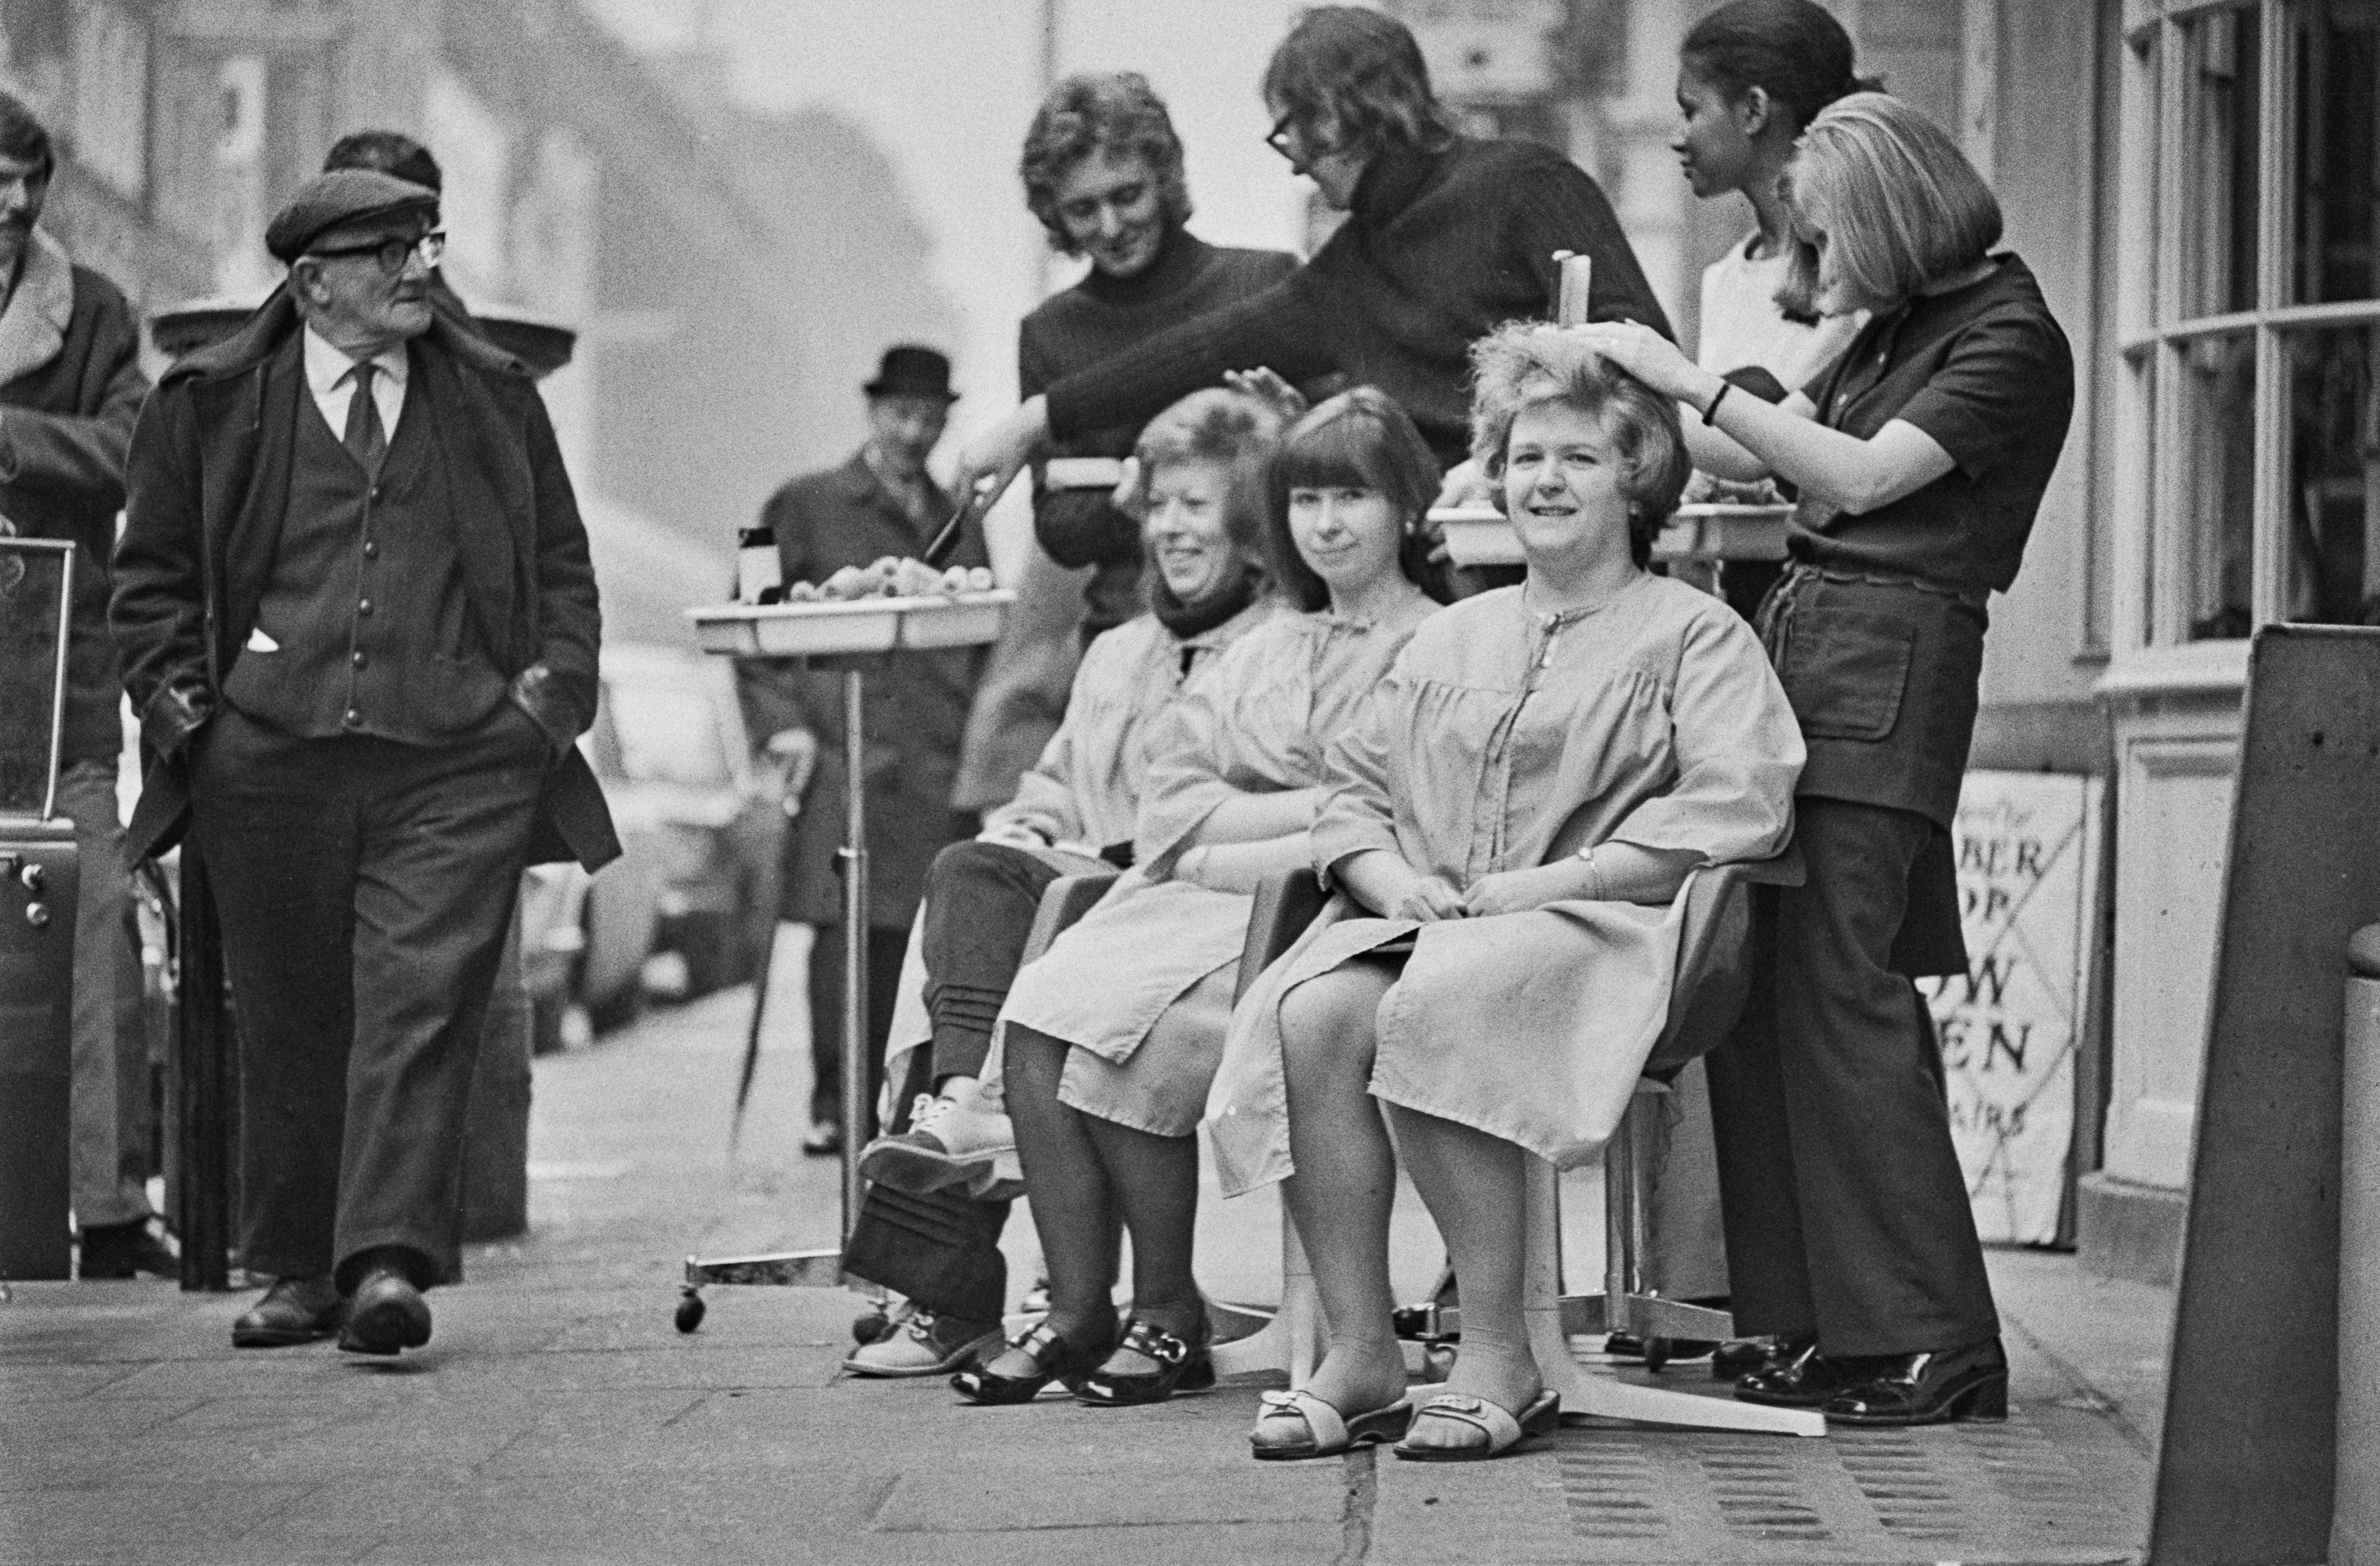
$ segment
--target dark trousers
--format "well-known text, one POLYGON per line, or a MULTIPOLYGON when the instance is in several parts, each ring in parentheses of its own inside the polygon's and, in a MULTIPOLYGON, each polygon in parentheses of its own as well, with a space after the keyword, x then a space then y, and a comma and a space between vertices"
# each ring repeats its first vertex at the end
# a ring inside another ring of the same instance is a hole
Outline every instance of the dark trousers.
POLYGON ((458 1279, 461 1144, 480 1032, 524 862, 547 758, 542 739, 527 717, 507 706, 450 745, 422 748, 364 736, 308 740, 283 735, 226 709, 202 730, 193 760, 193 828, 213 884, 242 1035, 242 1260, 250 1270, 279 1276, 334 1275, 352 1289, 365 1252, 394 1247, 418 1287, 458 1279))
MULTIPOLYGON (((895 1130, 906 1129, 908 1101, 952 1075, 979 1076, 985 1064, 993 1022, 1020 966, 1044 887, 1068 872, 1024 849, 969 840, 952 844, 938 854, 929 873, 921 941, 934 1034, 932 1048, 916 1054, 895 1113, 895 1130)), ((872 1185, 865 1195, 845 1257, 852 1272, 907 1296, 927 1310, 953 1318, 997 1323, 1005 1309, 1006 1268, 997 1242, 1009 1213, 1008 1201, 978 1202, 953 1190, 920 1196, 872 1185)))
POLYGON ((1803 887, 1763 889, 1755 907, 1756 976, 1742 1024, 1708 1059, 1733 1307, 1740 1332, 1816 1335, 1822 1353, 1850 1357, 1947 1350, 1996 1336, 1999 1327, 1962 1175, 1950 1137, 1941 1059, 1922 997, 1890 960, 1906 910, 1911 870, 1933 828, 1921 814, 1807 796, 1796 801, 1796 841, 1809 868, 1803 887))
MULTIPOLYGON (((840 924, 817 927, 809 960, 808 983, 813 1073, 810 1116, 813 1122, 841 1123, 844 1072, 844 1002, 846 942, 840 924)), ((866 1101, 868 1106, 866 1134, 872 1136, 899 977, 908 930, 872 926, 868 932, 867 1043, 869 1067, 866 1101)))
POLYGON ((1028 850, 1003 844, 965 841, 943 849, 929 870, 921 943, 929 984, 927 1001, 933 1026, 933 1077, 980 1076, 989 1050, 992 1023, 1018 973, 1045 888, 1069 872, 1028 850))

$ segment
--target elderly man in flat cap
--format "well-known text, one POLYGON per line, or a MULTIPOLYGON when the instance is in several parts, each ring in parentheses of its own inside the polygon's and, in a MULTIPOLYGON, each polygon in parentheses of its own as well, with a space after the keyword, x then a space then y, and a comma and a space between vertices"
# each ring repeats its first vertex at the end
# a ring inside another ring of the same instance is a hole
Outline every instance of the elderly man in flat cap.
POLYGON ((176 364, 145 407, 134 436, 111 618, 151 765, 127 848, 151 855, 188 829, 211 874, 242 1022, 242 1260, 276 1281, 233 1328, 238 1346, 273 1347, 338 1334, 341 1349, 388 1355, 429 1341, 427 1288, 456 1279, 460 1156, 468 1084, 502 941, 523 863, 573 856, 592 869, 618 852, 602 799, 574 742, 594 716, 599 616, 586 535, 546 411, 524 369, 434 314, 424 293, 440 249, 435 192, 372 169, 320 175, 272 220, 265 240, 288 278, 233 336, 176 364))

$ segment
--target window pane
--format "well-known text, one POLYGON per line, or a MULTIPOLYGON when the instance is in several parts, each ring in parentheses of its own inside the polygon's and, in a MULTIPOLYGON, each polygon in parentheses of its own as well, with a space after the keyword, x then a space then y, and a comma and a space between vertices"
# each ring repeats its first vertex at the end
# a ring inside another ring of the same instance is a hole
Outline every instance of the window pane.
POLYGON ((2176 523, 2177 570, 2168 579, 2183 596, 2179 617, 2185 641, 2245 637, 2252 628, 2254 349, 2252 333, 2244 331, 2192 340, 2179 346, 2177 442, 2164 471, 2174 490, 2162 496, 2159 513, 2176 523))
POLYGON ((2380 185, 2374 177, 2380 165, 2380 0, 2305 0, 2296 11, 2298 65, 2297 165, 2290 298, 2296 303, 2374 298, 2380 293, 2380 263, 2375 263, 2375 244, 2380 242, 2380 185))
POLYGON ((2202 14, 2183 24, 2180 67, 2183 144, 2173 165, 2174 180, 2182 194, 2178 311, 2185 318, 2252 310, 2256 302, 2256 231, 2258 195, 2259 6, 2202 14))
POLYGON ((2374 401, 2374 377, 2380 371, 2380 327, 2363 325, 2289 334, 2284 337, 2289 403, 2287 494, 2289 554, 2287 614, 2292 620, 2380 625, 2380 542, 2374 521, 2380 520, 2380 401, 2374 401))

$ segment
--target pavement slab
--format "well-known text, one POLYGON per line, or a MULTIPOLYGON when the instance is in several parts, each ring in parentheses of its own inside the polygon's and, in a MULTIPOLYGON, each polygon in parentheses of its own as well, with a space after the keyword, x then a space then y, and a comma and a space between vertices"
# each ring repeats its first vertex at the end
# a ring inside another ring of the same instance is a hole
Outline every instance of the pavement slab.
MULTIPOLYGON (((331 1345, 235 1352, 228 1328, 253 1294, 186 1295, 161 1282, 18 1285, 0 1311, 0 1562, 61 1566, 394 1566, 823 1563, 844 1566, 1058 1566, 1226 1561, 1354 1566, 1981 1561, 2070 1566, 2136 1557, 2144 1529, 2170 1295, 2083 1278, 2069 1255, 1993 1252, 2019 1407, 2009 1425, 1798 1440, 1580 1424, 1492 1464, 1413 1464, 1370 1450, 1319 1462, 1255 1464, 1245 1446, 1267 1377, 1232 1377, 1210 1394, 1138 1409, 1092 1410, 1056 1395, 1017 1409, 961 1406, 940 1377, 868 1382, 841 1373, 862 1298, 845 1290, 713 1288, 699 1332, 674 1328, 682 1259, 831 1243, 840 1220, 837 1168, 795 1150, 807 1120, 806 1007, 781 996, 739 1136, 728 1132, 747 993, 730 991, 537 1065, 530 1234, 468 1251, 466 1284, 433 1293, 434 1341, 395 1361, 342 1354, 331 1345)), ((1204 1204, 1199 1242, 1218 1296, 1264 1299, 1278 1285, 1277 1200, 1204 1204)), ((1393 1229, 1397 1287, 1419 1293, 1439 1256, 1428 1222, 1407 1199, 1393 1229)), ((1572 1276, 1598 1269, 1592 1176, 1565 1199, 1572 1276)), ((1019 1292, 1038 1265, 1029 1220, 1016 1218, 1004 1240, 1019 1292)), ((1685 1364, 1659 1384, 1720 1396, 1700 1365, 1685 1364)), ((1644 1376, 1594 1357, 1603 1374, 1644 1376)))

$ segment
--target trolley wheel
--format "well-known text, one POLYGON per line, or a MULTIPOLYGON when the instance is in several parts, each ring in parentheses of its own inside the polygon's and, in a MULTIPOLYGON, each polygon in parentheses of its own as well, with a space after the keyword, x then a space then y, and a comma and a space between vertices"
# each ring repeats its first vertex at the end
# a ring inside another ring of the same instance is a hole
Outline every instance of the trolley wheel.
POLYGON ((865 1346, 880 1341, 890 1335, 894 1327, 889 1316, 881 1308, 856 1316, 851 1325, 852 1336, 858 1344, 865 1346))
POLYGON ((1450 1376, 1456 1362, 1456 1351, 1454 1339, 1431 1339, 1425 1343, 1421 1376, 1425 1383, 1444 1383, 1450 1376))
POLYGON ((1646 1338, 1644 1343, 1643 1359, 1648 1373, 1658 1374, 1663 1370, 1674 1352, 1674 1341, 1670 1338, 1656 1336, 1646 1338))
POLYGON ((683 1334, 690 1334, 696 1331, 704 1318, 707 1309, 706 1303, 695 1288, 687 1287, 683 1291, 683 1296, 675 1308, 674 1321, 676 1330, 683 1334))

